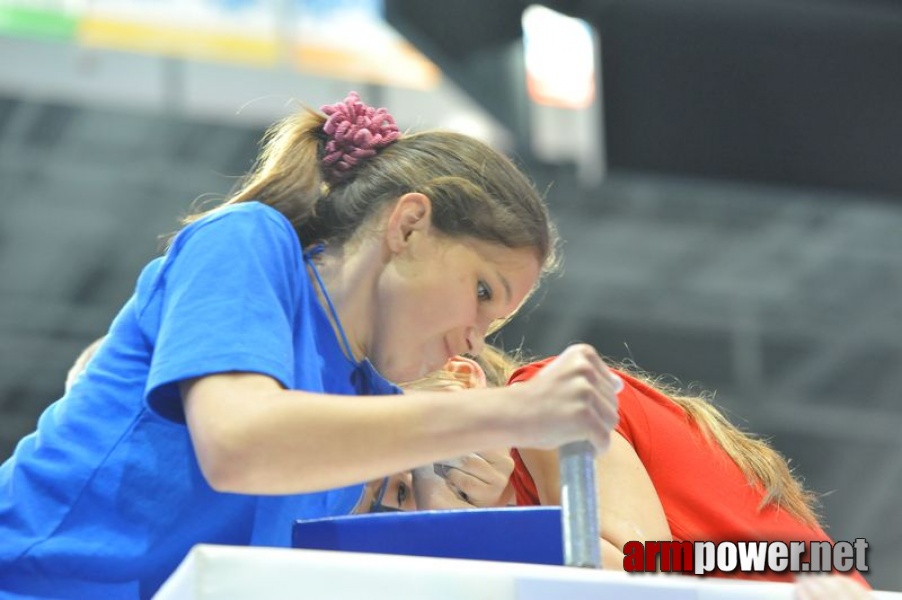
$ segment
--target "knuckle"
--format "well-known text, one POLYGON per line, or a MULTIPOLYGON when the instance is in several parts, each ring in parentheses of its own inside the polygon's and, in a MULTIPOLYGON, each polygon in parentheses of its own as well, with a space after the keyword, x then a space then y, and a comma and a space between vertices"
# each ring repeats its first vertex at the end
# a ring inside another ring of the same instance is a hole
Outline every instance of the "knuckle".
POLYGON ((578 421, 582 423, 588 422, 592 422, 592 411, 590 406, 586 404, 582 404, 576 412, 575 416, 578 421))
POLYGON ((596 393, 596 389, 594 385, 587 379, 581 379, 578 386, 578 395, 581 399, 586 400, 590 400, 595 397, 596 393))
POLYGON ((576 364, 576 368, 574 370, 576 374, 583 378, 590 378, 594 372, 594 368, 588 360, 582 359, 576 364))
POLYGON ((469 479, 467 480, 461 481, 457 487, 459 491, 464 493, 468 495, 472 495, 476 490, 475 480, 469 479))

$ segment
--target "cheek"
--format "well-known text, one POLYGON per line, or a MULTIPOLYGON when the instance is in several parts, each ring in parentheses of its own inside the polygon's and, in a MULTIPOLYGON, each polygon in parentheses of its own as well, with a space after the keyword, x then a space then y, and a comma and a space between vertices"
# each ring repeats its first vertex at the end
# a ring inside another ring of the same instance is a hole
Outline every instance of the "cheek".
POLYGON ((378 299, 379 328, 381 337, 398 338, 417 338, 435 317, 434 312, 431 307, 435 305, 435 299, 428 296, 422 286, 406 280, 400 280, 387 287, 378 299))
POLYGON ((477 315, 480 304, 478 300, 477 293, 468 282, 461 281, 453 285, 446 285, 436 294, 435 301, 437 306, 441 306, 441 312, 450 320, 472 320, 477 315))
POLYGON ((442 334, 458 326, 466 319, 468 314, 472 314, 472 307, 467 304, 462 294, 457 294, 452 290, 438 288, 435 292, 429 293, 406 299, 402 318, 406 318, 408 324, 405 330, 422 337, 431 337, 437 334, 442 334))
POLYGON ((440 273, 406 280, 400 285, 393 286, 390 293, 382 297, 385 308, 382 312, 387 327, 385 333, 393 337, 399 337, 409 343, 429 339, 455 329, 472 325, 478 317, 478 303, 473 290, 463 280, 453 281, 440 273))
POLYGON ((443 315, 438 311, 434 310, 434 304, 426 303, 417 303, 415 304, 409 304, 399 313, 399 328, 403 337, 418 338, 431 337, 435 331, 439 329, 443 320, 443 315))

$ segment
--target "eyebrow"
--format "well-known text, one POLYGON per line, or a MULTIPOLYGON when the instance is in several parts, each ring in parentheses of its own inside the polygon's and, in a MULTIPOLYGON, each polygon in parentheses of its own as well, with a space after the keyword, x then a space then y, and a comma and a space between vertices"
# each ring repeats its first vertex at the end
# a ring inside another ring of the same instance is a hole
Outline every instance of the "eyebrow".
POLYGON ((512 296, 512 292, 511 287, 509 281, 505 278, 501 272, 496 270, 496 274, 501 281, 505 290, 507 298, 507 303, 510 303, 512 296))

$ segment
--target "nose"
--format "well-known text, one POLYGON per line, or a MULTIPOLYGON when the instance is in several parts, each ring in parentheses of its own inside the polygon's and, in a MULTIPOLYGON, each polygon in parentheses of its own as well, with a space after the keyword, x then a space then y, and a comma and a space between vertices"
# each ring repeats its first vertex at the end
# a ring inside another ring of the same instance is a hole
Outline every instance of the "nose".
POLYGON ((485 345, 485 330, 474 328, 468 328, 466 338, 470 353, 474 355, 480 355, 485 345))

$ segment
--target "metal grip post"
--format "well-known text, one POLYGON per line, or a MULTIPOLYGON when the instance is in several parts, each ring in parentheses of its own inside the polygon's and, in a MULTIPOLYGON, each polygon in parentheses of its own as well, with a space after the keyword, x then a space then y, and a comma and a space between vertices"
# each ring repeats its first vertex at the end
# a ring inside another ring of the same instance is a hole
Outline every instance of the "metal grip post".
POLYGON ((600 551, 600 532, 597 508, 595 473, 595 449, 588 441, 570 443, 561 447, 559 451, 564 556, 566 565, 587 568, 601 568, 600 551))

